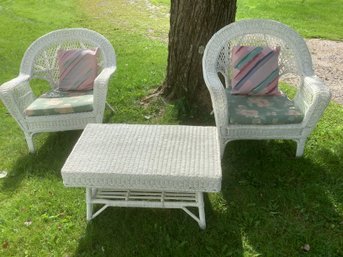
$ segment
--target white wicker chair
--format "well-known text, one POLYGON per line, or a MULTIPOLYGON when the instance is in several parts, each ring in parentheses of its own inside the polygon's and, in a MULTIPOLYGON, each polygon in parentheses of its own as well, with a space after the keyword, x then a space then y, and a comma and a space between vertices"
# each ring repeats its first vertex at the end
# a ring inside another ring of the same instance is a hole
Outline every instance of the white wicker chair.
POLYGON ((115 52, 110 42, 103 36, 97 32, 82 28, 73 28, 57 30, 49 33, 39 38, 31 44, 25 53, 21 63, 19 76, 7 82, 0 86, 0 97, 5 106, 24 132, 25 136, 30 152, 34 152, 33 135, 40 132, 47 132, 71 130, 82 129, 89 123, 102 123, 106 100, 109 79, 116 69, 116 59, 115 52), (101 51, 98 60, 99 73, 94 82, 93 99, 93 111, 65 114, 38 116, 27 116, 24 112, 25 108, 31 104, 36 98, 30 86, 30 80, 36 78, 46 80, 53 89, 58 85, 59 75, 58 66, 56 60, 56 56, 58 49, 62 48, 67 49, 76 49, 97 48, 101 51))
POLYGON ((223 156, 226 143, 233 140, 246 139, 290 139, 296 141, 297 144, 296 157, 303 156, 305 141, 315 127, 322 114, 330 100, 330 92, 320 79, 314 75, 311 57, 305 42, 298 34, 287 26, 276 21, 255 19, 257 20, 242 20, 226 26, 213 35, 206 47, 203 58, 203 73, 204 79, 210 93, 221 147, 221 156, 223 156), (229 119, 229 108, 230 102, 228 101, 225 88, 231 88, 230 67, 230 49, 236 45, 268 46, 274 48, 279 45, 281 48, 279 59, 280 75, 280 79, 287 81, 287 79, 292 78, 292 82, 297 88, 297 92, 293 100, 296 107, 300 108, 304 115, 302 123, 278 125, 250 125, 230 124, 229 119))

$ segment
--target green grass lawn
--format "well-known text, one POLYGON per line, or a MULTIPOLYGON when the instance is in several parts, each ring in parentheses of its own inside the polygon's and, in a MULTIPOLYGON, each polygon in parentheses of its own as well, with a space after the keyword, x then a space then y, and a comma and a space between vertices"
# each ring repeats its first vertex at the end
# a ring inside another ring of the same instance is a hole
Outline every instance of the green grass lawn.
MULTIPOLYGON (((217 194, 207 194, 205 202, 207 229, 202 232, 193 220, 180 210, 110 208, 90 223, 86 222, 84 189, 67 188, 63 186, 60 170, 81 132, 77 131, 40 134, 33 139, 38 152, 29 155, 23 133, 0 102, 0 171, 7 170, 9 175, 0 181, 0 256, 233 256, 244 257, 267 256, 343 256, 343 120, 343 107, 332 102, 314 132, 307 141, 304 158, 295 158, 295 143, 288 141, 237 141, 228 144, 223 161, 223 176, 222 191, 217 194), (310 252, 303 252, 302 247, 306 244, 310 245, 310 252)), ((147 8, 144 1, 113 0, 109 1, 79 0, 40 1, 26 0, 14 1, 6 0, 0 2, 0 84, 17 75, 23 53, 34 39, 52 30, 67 27, 85 27, 98 31, 110 40, 116 50, 118 65, 118 70, 110 82, 108 100, 117 110, 115 116, 106 110, 106 122, 177 124, 185 121, 179 120, 175 106, 158 99, 148 105, 141 104, 141 99, 162 82, 165 75, 167 52, 166 40, 169 20, 165 13, 168 3, 159 5, 161 9, 147 8)), ((288 14, 281 12, 287 24, 293 26, 306 36, 316 36, 339 39, 343 37, 341 22, 334 19, 330 9, 323 8, 320 14, 326 17, 327 31, 306 22, 294 21, 290 7, 288 14)), ((238 18, 263 16, 262 3, 253 8, 253 1, 239 0, 238 18), (248 12, 243 15, 240 5, 250 6, 256 13, 248 12)), ((312 8, 312 1, 299 1, 294 3, 312 8)), ((329 2, 342 7, 343 0, 329 2)), ((41 85, 37 84, 37 90, 41 90, 41 85)))
POLYGON ((254 18, 265 18, 278 20, 288 25, 296 30, 305 37, 312 38, 322 38, 338 40, 343 40, 343 22, 342 18, 343 8, 343 0, 266 0, 262 1, 256 0, 238 0, 237 3, 238 6, 237 19, 254 18))
MULTIPOLYGON (((260 18, 277 20, 284 23, 298 31, 302 36, 309 38, 323 38, 337 40, 343 40, 343 21, 342 17, 343 9, 343 0, 263 0, 237 0, 237 12, 236 19, 260 18)), ((156 4, 164 6, 170 6, 170 0, 151 0, 156 4)))

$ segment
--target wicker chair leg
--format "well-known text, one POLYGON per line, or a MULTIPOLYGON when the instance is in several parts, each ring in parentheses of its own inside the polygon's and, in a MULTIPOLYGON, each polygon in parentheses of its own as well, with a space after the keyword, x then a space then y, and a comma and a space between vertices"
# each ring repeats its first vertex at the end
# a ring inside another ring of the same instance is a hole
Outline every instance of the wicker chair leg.
POLYGON ((31 133, 23 133, 25 134, 25 138, 28 145, 29 151, 30 153, 34 153, 35 151, 33 141, 33 134, 31 133))
POLYGON ((115 113, 115 110, 113 106, 111 106, 106 100, 106 107, 107 107, 113 112, 111 113, 115 113))
POLYGON ((297 144, 296 157, 300 157, 303 156, 304 150, 306 139, 307 138, 302 138, 297 140, 296 139, 297 144))

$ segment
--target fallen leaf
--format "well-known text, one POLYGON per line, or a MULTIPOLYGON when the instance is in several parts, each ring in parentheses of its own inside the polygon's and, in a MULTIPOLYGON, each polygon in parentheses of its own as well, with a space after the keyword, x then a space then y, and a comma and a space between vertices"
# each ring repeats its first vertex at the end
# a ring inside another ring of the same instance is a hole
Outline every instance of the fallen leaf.
POLYGON ((0 171, 0 179, 3 178, 5 178, 7 175, 7 171, 0 171))
POLYGON ((4 241, 2 245, 3 249, 7 249, 9 247, 9 243, 6 239, 6 241, 4 241))
POLYGON ((308 244, 306 244, 302 246, 302 250, 306 252, 309 252, 310 250, 310 245, 308 244))
POLYGON ((29 226, 32 224, 32 221, 30 220, 27 221, 26 222, 25 220, 24 225, 28 227, 29 226))

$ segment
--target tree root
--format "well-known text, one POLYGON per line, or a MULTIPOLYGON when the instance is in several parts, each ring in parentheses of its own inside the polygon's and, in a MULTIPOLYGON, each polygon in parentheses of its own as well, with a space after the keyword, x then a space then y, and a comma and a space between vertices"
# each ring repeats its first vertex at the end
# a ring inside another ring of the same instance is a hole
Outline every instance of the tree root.
POLYGON ((148 95, 142 98, 140 102, 143 106, 143 104, 147 104, 151 102, 152 100, 157 98, 158 97, 162 96, 164 93, 164 89, 163 85, 161 85, 153 91, 148 95))

